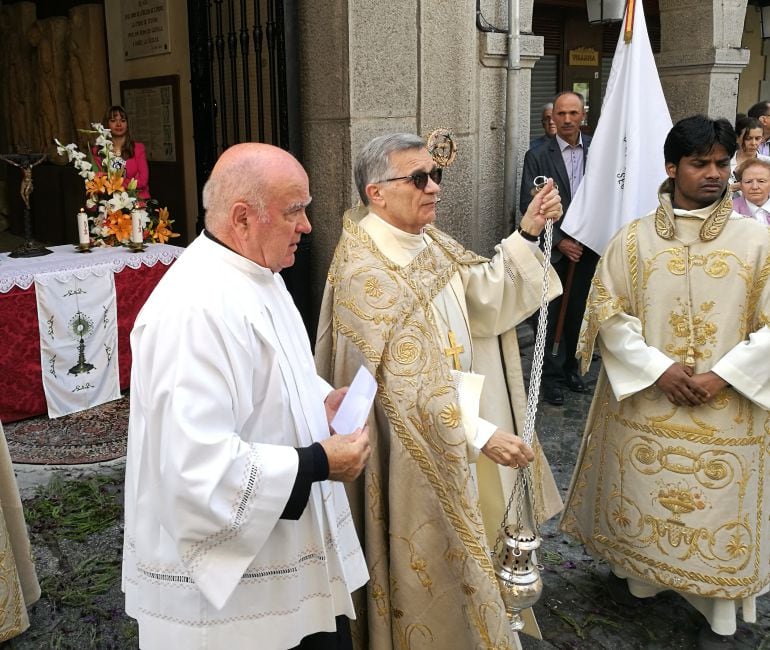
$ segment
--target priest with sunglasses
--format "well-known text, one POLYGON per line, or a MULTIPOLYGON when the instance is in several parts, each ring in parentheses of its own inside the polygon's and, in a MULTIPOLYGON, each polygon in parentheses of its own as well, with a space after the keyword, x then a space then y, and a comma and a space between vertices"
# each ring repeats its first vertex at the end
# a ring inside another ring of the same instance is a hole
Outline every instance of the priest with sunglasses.
MULTIPOLYGON (((529 206, 518 231, 499 243, 491 260, 474 254, 434 226, 442 173, 420 137, 408 134, 378 136, 363 148, 355 164, 355 178, 362 205, 345 213, 342 233, 329 272, 321 313, 316 350, 318 373, 336 385, 347 385, 363 364, 377 380, 377 394, 369 422, 372 452, 366 472, 349 489, 351 506, 372 579, 357 595, 354 639, 359 649, 390 650, 405 647, 467 648, 517 648, 520 643, 510 629, 489 556, 517 469, 534 462, 535 514, 541 522, 561 510, 561 501, 539 444, 532 450, 513 433, 522 428, 525 401, 515 326, 538 309, 542 294, 543 260, 537 242, 547 220, 558 219, 562 213, 560 196, 550 180, 529 206)), ((559 279, 550 269, 551 299, 560 293, 559 279)), ((537 635, 537 625, 530 615, 527 631, 537 635)))

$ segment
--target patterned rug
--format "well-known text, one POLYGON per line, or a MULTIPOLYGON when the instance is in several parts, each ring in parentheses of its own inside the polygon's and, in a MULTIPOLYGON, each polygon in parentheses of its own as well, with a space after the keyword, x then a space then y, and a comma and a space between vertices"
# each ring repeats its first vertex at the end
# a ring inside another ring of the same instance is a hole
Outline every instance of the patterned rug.
POLYGON ((129 408, 128 394, 123 398, 83 411, 51 420, 45 415, 4 425, 5 435, 13 462, 33 464, 85 464, 110 460, 125 456, 129 408))

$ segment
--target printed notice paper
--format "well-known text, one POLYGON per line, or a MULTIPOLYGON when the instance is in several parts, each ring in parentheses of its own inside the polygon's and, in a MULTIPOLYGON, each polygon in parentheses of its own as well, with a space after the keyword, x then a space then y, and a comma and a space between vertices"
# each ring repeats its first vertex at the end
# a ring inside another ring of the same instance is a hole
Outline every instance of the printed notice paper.
POLYGON ((376 381, 370 372, 362 365, 357 372, 331 424, 332 429, 339 434, 350 434, 365 424, 375 396, 377 387, 376 381))

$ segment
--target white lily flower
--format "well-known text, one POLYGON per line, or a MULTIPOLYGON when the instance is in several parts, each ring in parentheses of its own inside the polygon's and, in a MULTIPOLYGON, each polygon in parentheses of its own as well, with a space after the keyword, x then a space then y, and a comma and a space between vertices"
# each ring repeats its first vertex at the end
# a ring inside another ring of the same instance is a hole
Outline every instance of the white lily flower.
POLYGON ((115 192, 107 202, 107 204, 113 212, 132 208, 135 200, 125 192, 115 192))

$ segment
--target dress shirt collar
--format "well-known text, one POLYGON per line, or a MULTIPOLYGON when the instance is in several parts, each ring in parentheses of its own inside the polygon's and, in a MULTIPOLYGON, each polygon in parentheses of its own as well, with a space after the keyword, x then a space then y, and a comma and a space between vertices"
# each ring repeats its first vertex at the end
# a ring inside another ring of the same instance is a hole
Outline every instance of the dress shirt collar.
POLYGON ((582 148, 583 144, 582 133, 580 133, 577 144, 573 146, 563 139, 557 134, 555 137, 555 139, 561 152, 568 148, 582 148))
POLYGON ((746 203, 751 213, 751 216, 755 218, 757 211, 761 209, 765 211, 766 214, 770 214, 770 197, 764 204, 760 206, 755 204, 746 198, 746 203))

